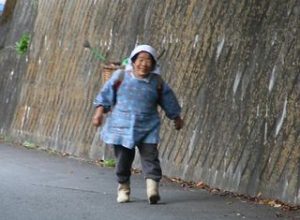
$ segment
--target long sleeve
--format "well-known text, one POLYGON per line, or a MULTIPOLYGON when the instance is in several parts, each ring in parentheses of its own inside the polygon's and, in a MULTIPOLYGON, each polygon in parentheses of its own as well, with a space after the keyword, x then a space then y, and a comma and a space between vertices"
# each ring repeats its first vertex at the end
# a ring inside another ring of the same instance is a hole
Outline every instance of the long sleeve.
POLYGON ((175 94, 171 88, 164 82, 163 87, 162 93, 161 95, 159 104, 165 112, 167 117, 172 120, 179 116, 180 116, 181 110, 181 108, 175 95, 175 94))
POLYGON ((116 80, 118 80, 120 78, 120 74, 122 74, 122 70, 118 70, 114 72, 111 77, 103 86, 100 91, 95 98, 93 103, 94 107, 103 106, 105 111, 106 112, 110 111, 111 108, 114 104, 115 94, 114 87, 116 80))

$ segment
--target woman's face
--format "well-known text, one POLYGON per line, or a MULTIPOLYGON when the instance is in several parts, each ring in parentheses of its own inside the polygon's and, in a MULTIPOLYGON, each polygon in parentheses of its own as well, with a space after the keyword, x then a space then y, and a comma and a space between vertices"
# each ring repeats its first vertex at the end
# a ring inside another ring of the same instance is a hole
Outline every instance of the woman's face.
POLYGON ((147 77, 150 72, 153 68, 154 63, 153 62, 152 58, 150 54, 146 52, 140 52, 137 57, 133 64, 134 73, 139 77, 143 77, 141 78, 147 77))

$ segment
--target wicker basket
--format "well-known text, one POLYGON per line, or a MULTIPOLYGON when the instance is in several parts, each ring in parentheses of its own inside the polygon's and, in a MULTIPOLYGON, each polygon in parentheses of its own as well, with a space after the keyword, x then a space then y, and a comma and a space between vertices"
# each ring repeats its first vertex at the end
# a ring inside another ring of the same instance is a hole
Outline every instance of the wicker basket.
POLYGON ((103 84, 111 77, 112 73, 118 69, 122 68, 121 63, 117 62, 111 62, 111 63, 103 65, 102 68, 102 84, 103 84))

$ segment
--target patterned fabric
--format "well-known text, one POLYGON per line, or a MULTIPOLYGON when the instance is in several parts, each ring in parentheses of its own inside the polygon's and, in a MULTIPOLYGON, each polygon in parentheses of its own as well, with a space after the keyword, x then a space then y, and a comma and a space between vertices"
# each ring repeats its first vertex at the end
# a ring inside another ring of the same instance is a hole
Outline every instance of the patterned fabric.
POLYGON ((160 103, 158 103, 158 99, 159 95, 157 89, 158 80, 152 72, 147 79, 141 79, 135 78, 131 72, 125 72, 123 80, 119 88, 115 92, 114 85, 119 78, 122 70, 118 70, 113 73, 111 78, 106 82, 94 101, 94 107, 103 106, 106 111, 112 110, 110 111, 101 132, 101 136, 104 142, 108 144, 121 145, 130 149, 134 148, 139 143, 157 144, 159 141, 160 119, 157 108, 159 104, 164 111, 169 119, 174 119, 180 115, 181 109, 176 98, 174 93, 168 85, 164 82, 162 93, 160 99, 160 103), (115 106, 114 104, 114 100, 116 100, 115 106))

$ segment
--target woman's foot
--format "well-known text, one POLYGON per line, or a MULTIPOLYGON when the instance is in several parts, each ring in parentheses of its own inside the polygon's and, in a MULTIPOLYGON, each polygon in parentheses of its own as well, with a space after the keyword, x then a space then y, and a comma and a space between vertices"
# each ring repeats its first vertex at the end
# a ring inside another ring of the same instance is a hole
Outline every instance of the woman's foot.
POLYGON ((157 182, 151 179, 146 179, 147 195, 149 203, 150 204, 156 204, 160 199, 158 187, 159 187, 159 182, 157 182))
POLYGON ((129 202, 130 200, 130 184, 128 183, 120 183, 118 186, 118 192, 117 201, 118 203, 122 203, 129 202))

